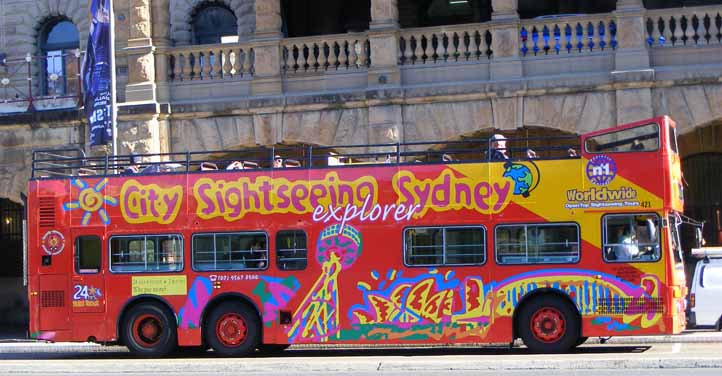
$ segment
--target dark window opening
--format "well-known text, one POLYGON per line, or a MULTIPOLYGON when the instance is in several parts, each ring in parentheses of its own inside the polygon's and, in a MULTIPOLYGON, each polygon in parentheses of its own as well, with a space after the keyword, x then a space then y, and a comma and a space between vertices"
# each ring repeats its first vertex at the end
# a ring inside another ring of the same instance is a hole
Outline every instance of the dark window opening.
POLYGON ((237 40, 238 31, 237 30, 237 20, 235 14, 228 8, 225 5, 211 2, 200 6, 195 12, 192 18, 193 40, 193 44, 215 44, 225 42, 233 42, 237 40))
POLYGON ((75 271, 80 274, 89 273, 99 273, 101 266, 101 260, 102 248, 101 239, 97 236, 91 235, 93 236, 80 236, 75 239, 75 271))
POLYGON ((645 9, 656 9, 675 8, 688 7, 710 5, 715 5, 720 4, 720 0, 644 0, 643 3, 645 9))
POLYGON ((318 35, 339 34, 351 32, 362 32, 369 29, 370 15, 370 0, 365 0, 344 2, 335 0, 282 0, 283 34, 287 37, 298 37, 318 35))
POLYGON ((22 231, 23 211, 23 206, 4 198, 0 198, 0 248, 5 256, 0 264, 0 278, 5 277, 20 277, 22 274, 22 249, 23 235, 22 231))
POLYGON ((292 231, 278 231, 276 238, 276 259, 277 267, 281 270, 302 270, 306 268, 307 264, 307 238, 305 232, 300 230, 292 231))
POLYGON ((404 259, 406 264, 410 266, 459 265, 479 265, 485 263, 486 239, 485 227, 469 226, 461 227, 423 227, 407 228, 404 232, 404 259))
POLYGON ((65 18, 58 18, 47 22, 41 29, 40 51, 43 57, 42 91, 43 95, 59 96, 76 94, 78 82, 78 60, 75 56, 75 52, 79 47, 79 34, 74 24, 65 18))
POLYGON ((193 269, 197 271, 249 270, 262 270, 267 269, 268 261, 268 244, 266 232, 245 232, 243 233, 222 233, 194 234, 192 248, 193 262, 193 269))
POLYGON ((435 26, 460 24, 486 22, 490 20, 492 11, 491 0, 398 0, 399 18, 399 23, 402 28, 424 27, 435 26))
POLYGON ((495 243, 496 263, 501 264, 539 264, 562 263, 578 263, 580 256, 579 225, 571 224, 542 224, 498 225, 495 232, 495 243))
POLYGON ((566 15, 578 15, 600 13, 608 13, 616 10, 616 0, 603 0, 593 1, 571 0, 519 0, 518 5, 518 12, 521 19, 531 19, 539 17, 550 18, 566 15))

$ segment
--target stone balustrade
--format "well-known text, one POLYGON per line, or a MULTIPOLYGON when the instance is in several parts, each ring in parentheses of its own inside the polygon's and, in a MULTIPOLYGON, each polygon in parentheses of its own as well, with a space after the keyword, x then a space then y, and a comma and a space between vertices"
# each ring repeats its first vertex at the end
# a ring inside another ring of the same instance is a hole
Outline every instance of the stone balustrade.
POLYGON ((690 45, 722 44, 722 5, 670 9, 650 10, 646 12, 645 23, 647 34, 647 43, 651 48, 690 45))
POLYGON ((491 43, 493 38, 488 24, 467 24, 461 25, 407 29, 401 30, 399 37, 399 47, 398 56, 400 65, 440 64, 474 60, 489 59, 492 55, 491 43))
POLYGON ((580 16, 558 16, 522 21, 519 32, 520 42, 520 55, 524 57, 555 54, 565 54, 591 52, 616 49, 617 45, 617 26, 612 14, 595 14, 580 16))
POLYGON ((168 81, 173 82, 199 80, 204 81, 251 77, 254 73, 255 57, 253 46, 236 44, 214 44, 174 48, 163 51, 168 60, 168 81))
POLYGON ((350 33, 344 34, 285 39, 282 42, 282 60, 281 65, 285 75, 294 75, 312 72, 320 72, 342 70, 359 70, 368 68, 370 64, 370 48, 368 35, 364 33, 350 33))

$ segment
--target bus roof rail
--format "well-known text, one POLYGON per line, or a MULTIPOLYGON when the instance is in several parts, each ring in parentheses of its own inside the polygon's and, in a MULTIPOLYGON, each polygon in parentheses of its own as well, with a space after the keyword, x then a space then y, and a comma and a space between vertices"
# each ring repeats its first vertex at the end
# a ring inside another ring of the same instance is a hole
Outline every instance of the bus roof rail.
POLYGON ((691 254, 698 258, 722 258, 722 246, 716 246, 718 247, 713 247, 691 248, 691 254))

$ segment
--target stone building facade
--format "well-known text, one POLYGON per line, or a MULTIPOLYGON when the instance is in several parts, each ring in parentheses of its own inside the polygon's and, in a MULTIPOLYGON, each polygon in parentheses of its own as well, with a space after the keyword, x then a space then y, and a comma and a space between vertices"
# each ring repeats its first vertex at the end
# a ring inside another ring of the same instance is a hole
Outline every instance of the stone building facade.
MULTIPOLYGON (((510 135, 539 134, 578 134, 663 114, 671 115, 680 125, 682 157, 689 159, 697 181, 689 182, 691 212, 712 221, 721 208, 722 195, 705 188, 722 165, 722 1, 665 1, 615 0, 590 3, 570 0, 475 0, 450 2, 437 0, 356 0, 344 10, 335 0, 115 0, 119 153, 157 153, 241 148, 260 145, 303 144, 317 145, 386 143, 457 139, 502 131, 510 135), (230 35, 210 35, 223 43, 202 44, 203 16, 216 23, 229 18, 230 35)), ((77 106, 80 89, 72 77, 80 60, 71 45, 59 40, 62 70, 48 68, 55 43, 52 27, 67 21, 76 28, 77 49, 83 50, 88 32, 88 2, 77 0, 0 0, 0 125, 0 199, 17 204, 30 176, 31 151, 36 148, 75 146, 88 151, 86 124, 77 106)), ((17 254, 14 268, 0 273, 17 286, 17 254)))

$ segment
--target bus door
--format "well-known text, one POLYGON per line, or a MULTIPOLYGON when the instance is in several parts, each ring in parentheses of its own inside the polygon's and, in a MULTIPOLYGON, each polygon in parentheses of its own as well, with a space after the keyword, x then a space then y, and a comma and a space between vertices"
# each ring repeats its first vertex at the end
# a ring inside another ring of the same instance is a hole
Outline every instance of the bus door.
POLYGON ((72 231, 73 247, 73 270, 71 284, 72 313, 100 313, 105 312, 106 302, 105 275, 102 265, 102 241, 103 229, 84 228, 72 231))

